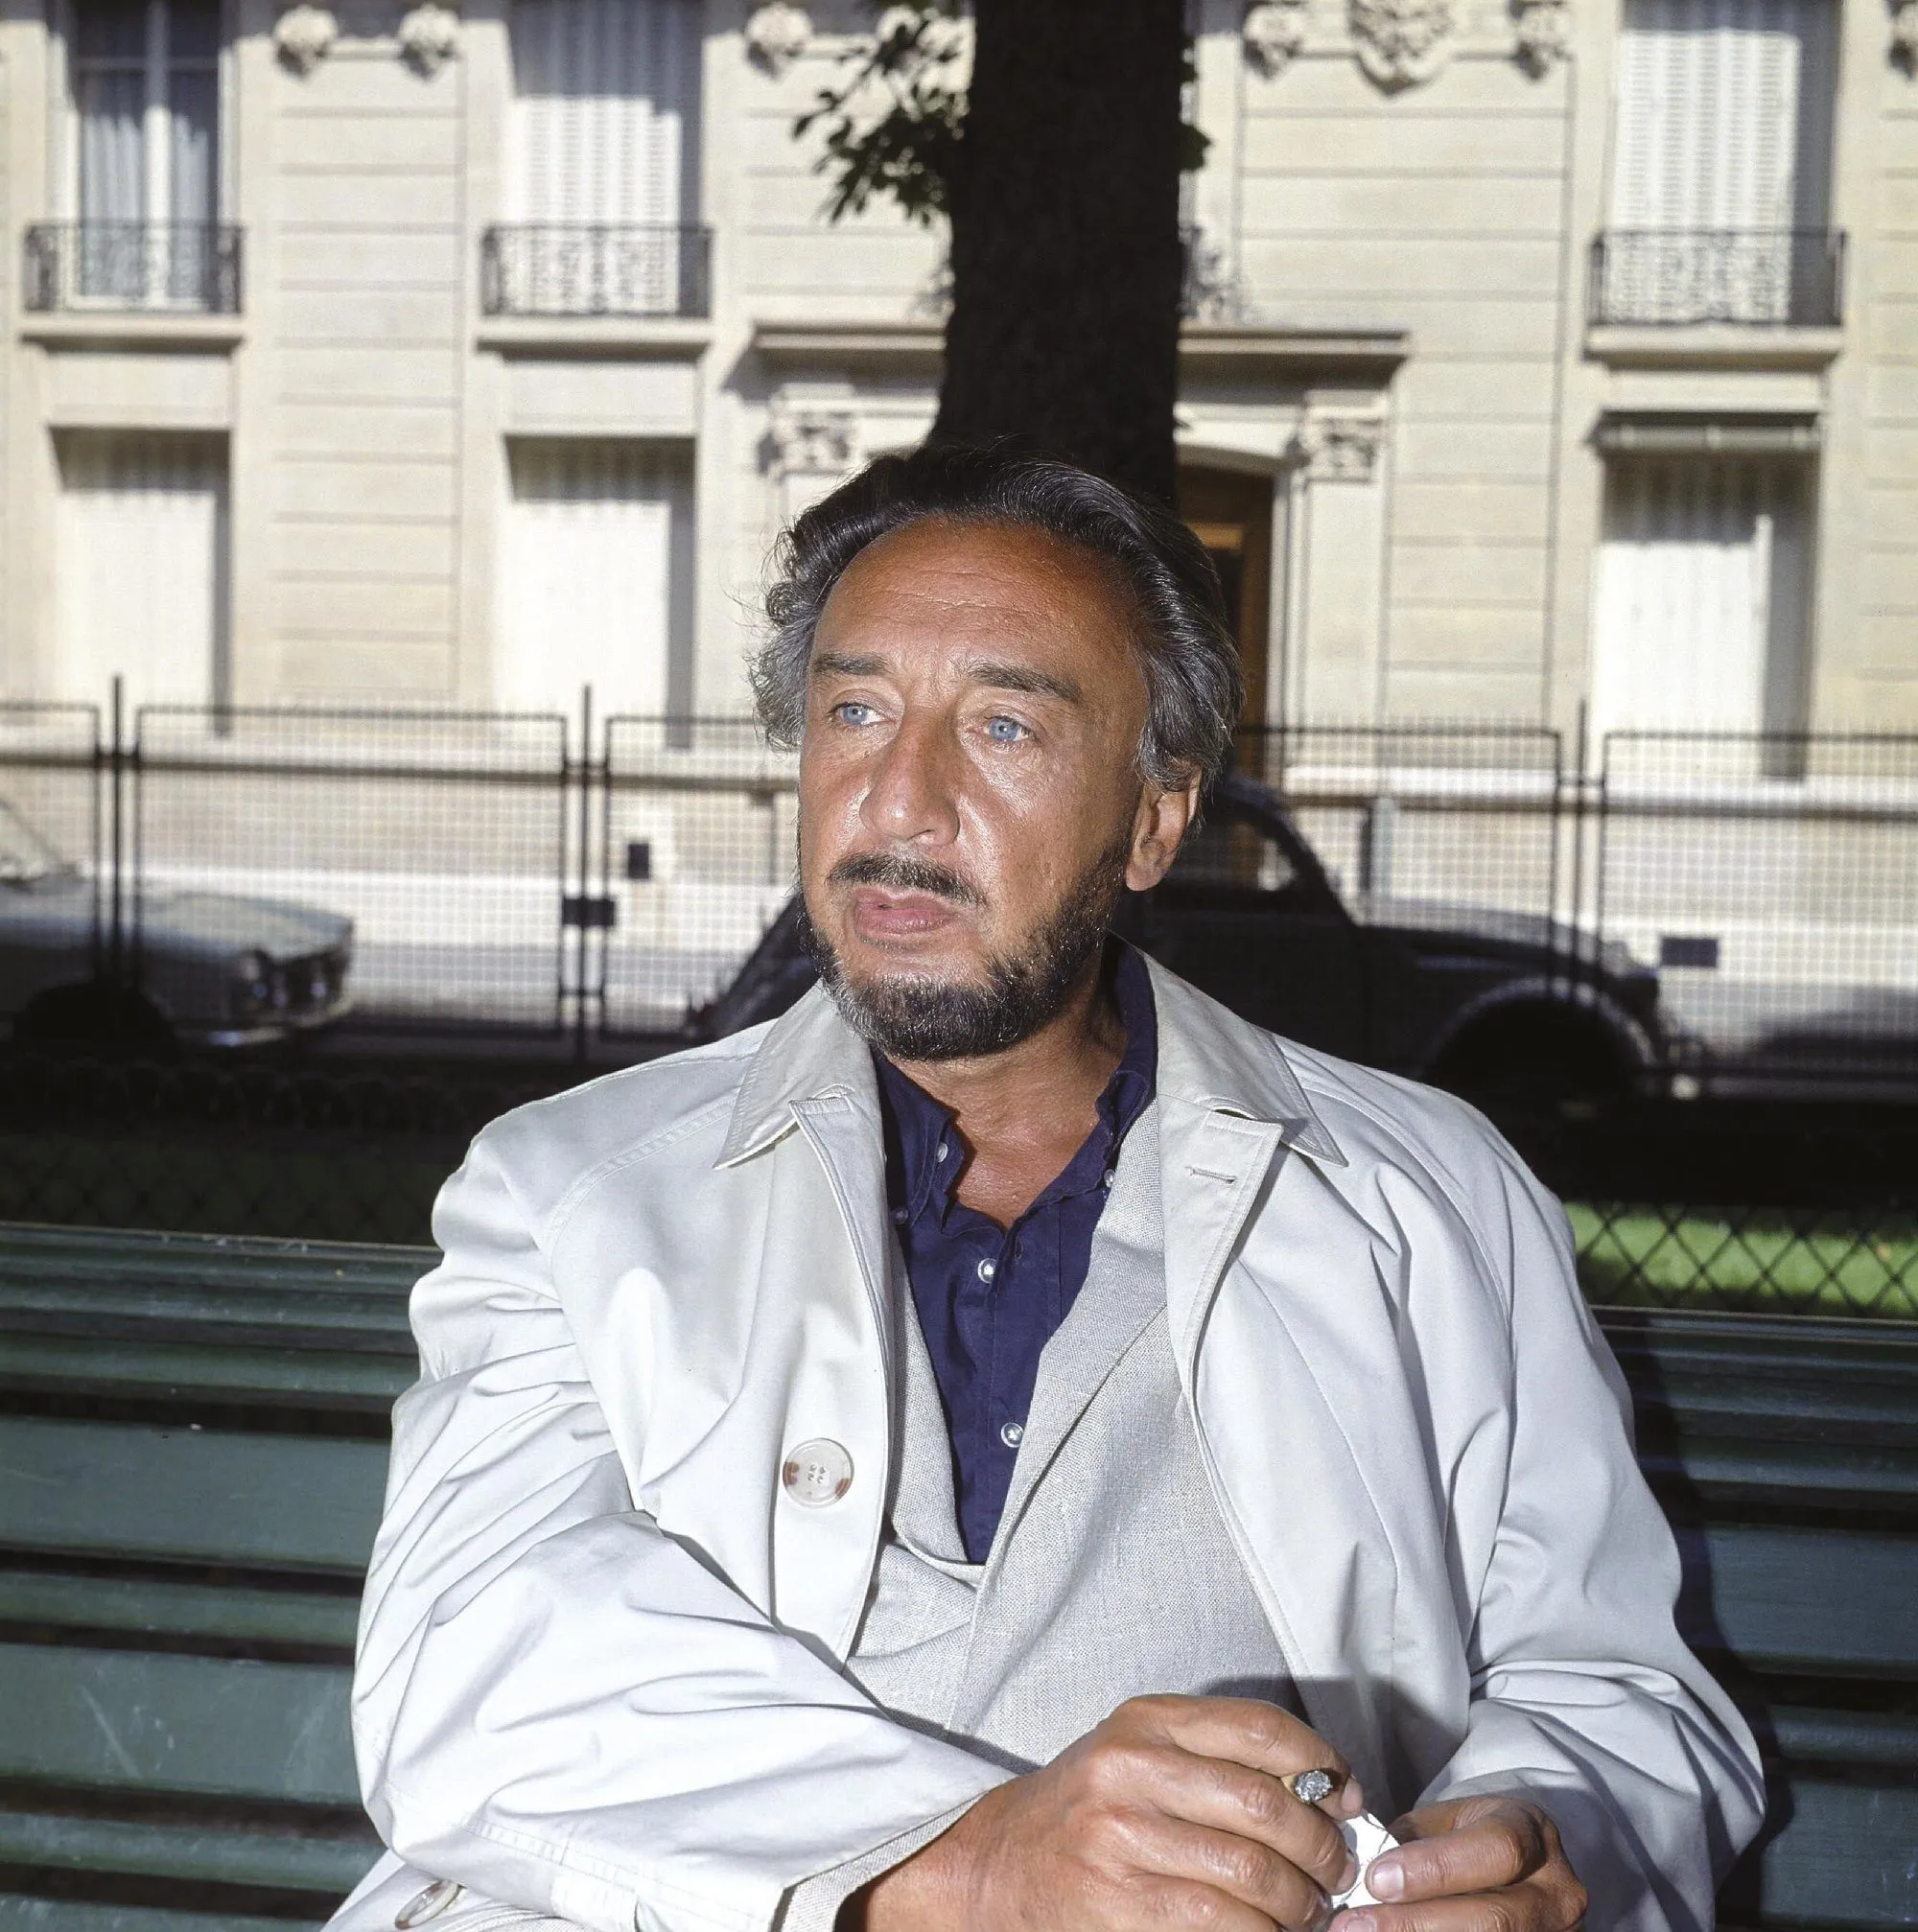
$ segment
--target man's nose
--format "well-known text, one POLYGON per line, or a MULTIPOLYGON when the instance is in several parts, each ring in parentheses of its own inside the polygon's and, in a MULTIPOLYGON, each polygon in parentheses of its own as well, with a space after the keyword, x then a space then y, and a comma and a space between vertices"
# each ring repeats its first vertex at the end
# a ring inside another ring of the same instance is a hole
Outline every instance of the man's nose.
POLYGON ((956 752, 948 736, 934 721, 906 718, 880 753, 859 810, 866 829, 889 842, 945 846, 956 839, 958 829, 956 752))

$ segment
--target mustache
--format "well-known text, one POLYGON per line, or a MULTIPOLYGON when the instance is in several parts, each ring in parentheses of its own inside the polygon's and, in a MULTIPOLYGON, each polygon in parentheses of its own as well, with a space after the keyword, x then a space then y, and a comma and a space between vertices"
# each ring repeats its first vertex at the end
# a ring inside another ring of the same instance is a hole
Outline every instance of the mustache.
POLYGON ((896 853, 871 852, 848 856, 833 867, 829 875, 829 884, 872 885, 901 892, 919 893, 940 897, 964 907, 979 907, 985 902, 977 890, 958 873, 925 860, 896 853))

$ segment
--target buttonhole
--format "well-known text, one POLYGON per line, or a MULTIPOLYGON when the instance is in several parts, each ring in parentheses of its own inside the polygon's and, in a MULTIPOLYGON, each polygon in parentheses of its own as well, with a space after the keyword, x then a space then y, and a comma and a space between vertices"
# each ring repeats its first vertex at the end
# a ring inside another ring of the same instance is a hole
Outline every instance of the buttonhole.
POLYGON ((1230 1184, 1236 1182, 1239 1176, 1234 1174, 1197 1165, 1189 1167, 1189 1172, 1196 1175, 1230 1184))

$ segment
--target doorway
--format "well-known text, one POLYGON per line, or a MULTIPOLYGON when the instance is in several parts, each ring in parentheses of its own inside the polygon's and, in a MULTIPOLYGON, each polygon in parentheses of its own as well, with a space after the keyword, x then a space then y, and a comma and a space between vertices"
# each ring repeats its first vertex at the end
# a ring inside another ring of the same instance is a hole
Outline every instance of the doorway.
POLYGON ((1257 728, 1267 721, 1269 626, 1272 575, 1273 482, 1270 477, 1219 469, 1181 467, 1178 481, 1178 511, 1207 550, 1220 575, 1232 632, 1239 653, 1245 687, 1244 724, 1257 728))

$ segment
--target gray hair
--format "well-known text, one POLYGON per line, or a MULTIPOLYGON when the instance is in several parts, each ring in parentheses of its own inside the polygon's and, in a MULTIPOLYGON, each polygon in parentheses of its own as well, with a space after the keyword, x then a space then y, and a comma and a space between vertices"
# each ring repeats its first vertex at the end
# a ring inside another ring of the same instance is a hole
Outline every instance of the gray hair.
POLYGON ((1083 470, 1007 446, 943 445, 878 458, 799 517, 781 538, 774 558, 777 576, 766 594, 767 632, 749 667, 760 718, 773 742, 796 746, 806 718, 807 674, 816 627, 831 592, 855 557, 872 543, 912 523, 924 520, 1037 529, 1108 562, 1126 589, 1148 689, 1148 713, 1138 751, 1139 775, 1152 784, 1174 790, 1198 778, 1207 785, 1227 767, 1243 703, 1243 680, 1216 570, 1197 536, 1171 513, 1083 470))

